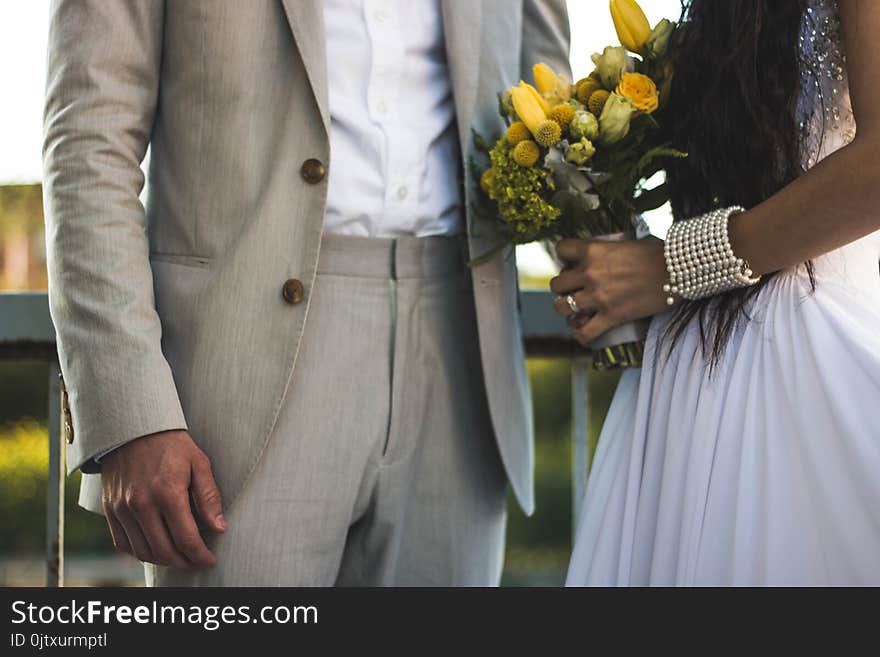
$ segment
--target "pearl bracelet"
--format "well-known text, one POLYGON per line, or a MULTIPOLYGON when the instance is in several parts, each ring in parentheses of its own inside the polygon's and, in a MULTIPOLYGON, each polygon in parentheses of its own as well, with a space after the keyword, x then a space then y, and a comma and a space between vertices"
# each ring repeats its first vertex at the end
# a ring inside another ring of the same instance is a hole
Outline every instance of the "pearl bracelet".
POLYGON ((728 221, 732 214, 746 211, 741 206, 713 210, 698 217, 673 223, 668 232, 664 248, 664 253, 670 280, 662 287, 667 296, 667 304, 671 306, 675 301, 672 294, 690 300, 700 299, 734 289, 753 285, 759 282, 760 277, 754 277, 748 263, 734 255, 728 237, 728 221))

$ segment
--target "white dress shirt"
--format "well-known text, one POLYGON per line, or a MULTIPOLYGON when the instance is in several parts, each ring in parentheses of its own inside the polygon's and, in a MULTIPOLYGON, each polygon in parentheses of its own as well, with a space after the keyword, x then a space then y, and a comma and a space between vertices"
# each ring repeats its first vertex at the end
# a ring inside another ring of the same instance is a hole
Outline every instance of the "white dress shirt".
POLYGON ((451 83, 446 57, 440 0, 323 0, 331 122, 329 184, 324 230, 331 233, 375 237, 450 235, 462 232, 461 164, 451 83))
MULTIPOLYGON (((324 229, 330 233, 374 237, 453 235, 463 231, 461 191, 459 185, 461 164, 454 105, 446 57, 440 0, 324 0, 329 96, 331 117, 329 187, 324 229)), ((95 459, 99 463, 112 449, 99 454, 95 459)))

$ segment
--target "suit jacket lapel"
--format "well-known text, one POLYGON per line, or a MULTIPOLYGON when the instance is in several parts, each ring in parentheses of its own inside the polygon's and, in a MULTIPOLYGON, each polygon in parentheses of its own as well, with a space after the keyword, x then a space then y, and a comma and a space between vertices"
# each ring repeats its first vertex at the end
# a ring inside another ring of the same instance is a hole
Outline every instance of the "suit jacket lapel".
POLYGON ((283 6, 315 97, 325 129, 329 132, 330 126, 325 33, 321 0, 280 0, 283 6))
POLYGON ((452 84, 462 151, 465 156, 469 153, 471 141, 471 125, 476 102, 479 79, 481 47, 482 0, 441 0, 447 58, 452 84))

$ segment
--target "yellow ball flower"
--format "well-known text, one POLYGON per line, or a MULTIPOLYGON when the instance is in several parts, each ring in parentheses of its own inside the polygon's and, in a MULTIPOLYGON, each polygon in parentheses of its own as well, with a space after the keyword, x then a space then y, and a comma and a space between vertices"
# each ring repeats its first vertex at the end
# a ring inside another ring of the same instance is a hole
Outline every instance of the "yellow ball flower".
POLYGON ((570 124, 575 114, 574 108, 568 104, 559 104, 551 110, 549 118, 558 123, 563 131, 568 130, 570 124))
POLYGON ((577 83, 577 89, 576 96, 578 101, 585 105, 587 105, 592 94, 597 90, 601 89, 601 85, 600 81, 593 77, 588 77, 581 80, 577 83))
POLYGON ((514 146, 522 141, 531 138, 531 134, 529 131, 527 126, 521 121, 514 121, 508 128, 506 134, 506 140, 509 145, 514 146))
POLYGON ((593 115, 600 116, 605 105, 610 95, 609 91, 602 89, 600 89, 592 93, 587 104, 588 104, 588 108, 593 115))
POLYGON ((481 176, 480 181, 480 185, 485 194, 489 195, 489 189, 494 173, 494 168, 490 167, 481 176))
POLYGON ((531 167, 536 163, 540 154, 540 150, 537 144, 529 139, 518 143, 514 149, 513 156, 516 163, 524 167, 531 167))
POLYGON ((540 145, 548 148, 559 142, 562 136, 562 128, 558 122, 551 119, 547 119, 540 124, 534 135, 536 142, 540 145))
POLYGON ((642 112, 651 113, 655 111, 659 104, 659 96, 656 85, 652 79, 644 75, 637 73, 624 73, 616 90, 616 93, 629 99, 634 107, 642 112))

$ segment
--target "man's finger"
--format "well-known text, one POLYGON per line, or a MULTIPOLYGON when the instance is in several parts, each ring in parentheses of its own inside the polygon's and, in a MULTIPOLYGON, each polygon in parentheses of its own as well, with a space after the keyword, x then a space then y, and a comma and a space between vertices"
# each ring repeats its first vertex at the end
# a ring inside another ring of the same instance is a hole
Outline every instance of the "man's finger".
POLYGON ((167 565, 182 569, 189 568, 190 564, 187 558, 180 552, 169 534, 158 508, 154 508, 149 511, 136 517, 154 559, 153 563, 160 565, 167 565))
POLYGON ((216 563, 216 558, 208 548, 200 534, 190 508, 188 497, 182 496, 179 500, 175 500, 163 509, 163 518, 169 529, 175 545, 194 567, 210 567, 216 563))
POLYGON ((215 532, 224 532, 227 526, 222 511, 221 495, 213 476, 208 458, 203 456, 193 460, 191 468, 191 490, 196 509, 199 515, 208 528, 215 532))
POLYGON ((119 552, 133 554, 133 550, 124 529, 110 509, 104 504, 105 517, 107 521, 114 547, 119 552))
POLYGON ((154 558, 147 542, 137 521, 130 515, 124 512, 117 512, 116 517, 123 529, 130 545, 133 553, 140 561, 154 563, 154 558))

